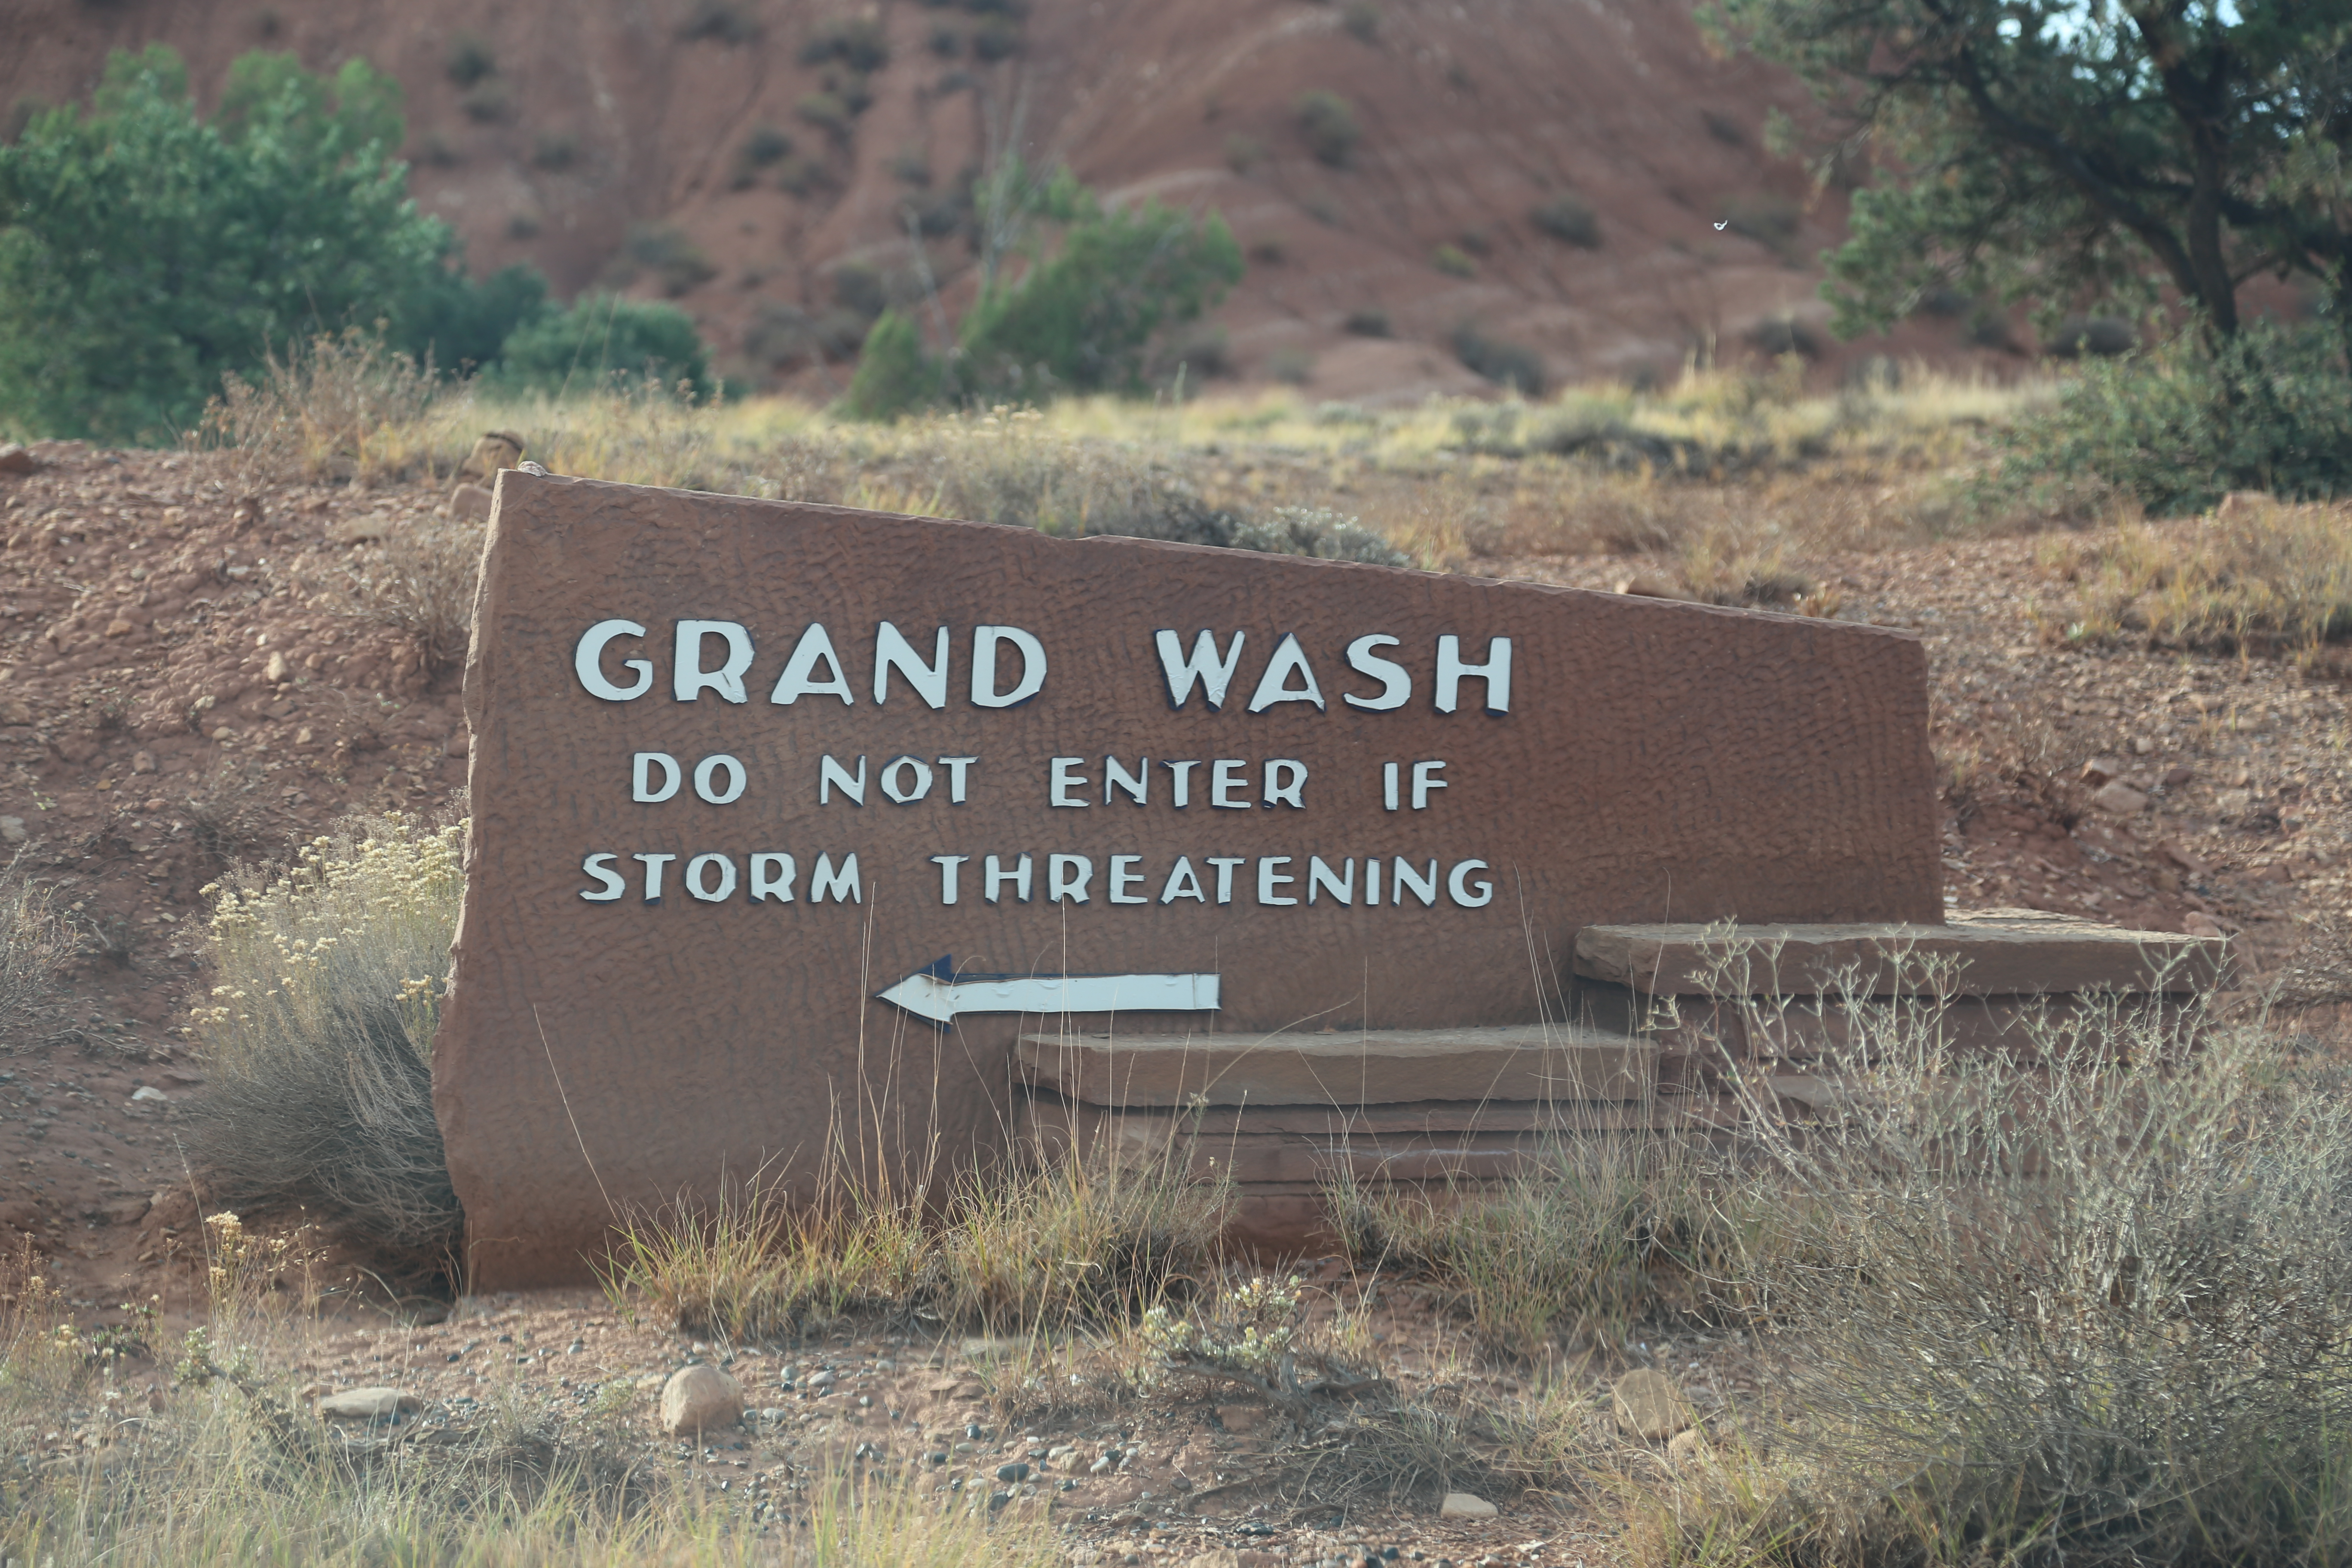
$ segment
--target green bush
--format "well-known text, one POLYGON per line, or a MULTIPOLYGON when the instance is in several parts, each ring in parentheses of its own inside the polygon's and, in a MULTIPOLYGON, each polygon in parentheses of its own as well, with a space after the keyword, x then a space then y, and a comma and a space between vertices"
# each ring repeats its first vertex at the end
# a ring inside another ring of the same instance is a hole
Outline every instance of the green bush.
POLYGON ((583 297, 564 310, 543 311, 513 331, 497 365, 482 378, 487 388, 498 394, 581 394, 621 381, 641 379, 669 384, 685 384, 698 400, 714 395, 718 386, 709 368, 709 353, 689 316, 674 305, 599 295, 583 297))
POLYGON ((676 225, 639 223, 630 226, 613 271, 618 278, 633 277, 639 268, 653 270, 665 292, 676 298, 715 278, 717 270, 693 239, 676 225))
POLYGON ((1297 101, 1294 111, 1298 127, 1311 153, 1319 162, 1335 168, 1348 165, 1361 132, 1349 100, 1330 90, 1318 89, 1303 94, 1297 101))
POLYGON ((802 65, 817 66, 837 61, 860 73, 869 73, 887 66, 890 54, 887 33, 877 16, 839 17, 818 25, 799 52, 798 59, 802 65))
POLYGON ((1411 558, 1379 533, 1361 525, 1357 519, 1327 509, 1286 507, 1274 509, 1264 516, 1237 522, 1229 543, 1234 549, 1402 567, 1412 565, 1411 558))
POLYGON ((247 55, 232 68, 219 116, 199 121, 178 55, 159 44, 138 55, 116 51, 89 109, 44 111, 15 143, 0 147, 0 423, 31 433, 117 440, 160 439, 194 426, 225 373, 257 367, 269 349, 318 331, 384 321, 394 342, 419 350, 430 344, 464 291, 454 235, 407 199, 404 168, 390 159, 403 136, 397 84, 355 59, 327 79, 304 72, 289 55, 247 55))
POLYGON ((1454 333, 1454 346, 1458 359, 1467 368, 1485 378, 1508 387, 1527 397, 1540 396, 1547 388, 1548 376, 1542 358, 1534 349, 1488 337, 1473 323, 1463 323, 1454 333))
POLYGON ((2007 437, 2008 448, 1988 489, 2021 496, 2091 478, 2127 493, 2155 514, 2199 513, 2232 489, 2263 490, 2291 499, 2317 500, 2352 493, 2352 384, 2342 340, 2330 324, 2292 325, 2252 323, 2220 344, 2193 331, 2151 353, 2084 363, 2053 409, 2024 421, 2007 437))
POLYGON ((911 318, 887 309, 876 321, 866 337, 851 385, 840 407, 847 417, 867 420, 887 420, 940 401, 943 383, 940 367, 924 351, 919 331, 911 318))

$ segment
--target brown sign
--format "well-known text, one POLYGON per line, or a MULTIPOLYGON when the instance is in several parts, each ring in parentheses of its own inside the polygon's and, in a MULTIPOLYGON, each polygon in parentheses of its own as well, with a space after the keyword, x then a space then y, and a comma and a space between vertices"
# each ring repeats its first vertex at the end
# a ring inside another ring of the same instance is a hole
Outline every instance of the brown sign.
POLYGON ((1935 921, 1942 913, 1923 652, 1915 638, 1880 629, 1473 578, 541 478, 501 475, 467 674, 474 821, 452 995, 435 1057, 436 1103, 483 1286, 579 1279, 618 1209, 656 1205, 761 1172, 807 1181, 831 1148, 906 1170, 985 1158, 1003 1142, 1017 1036, 1063 1014, 1082 1029, 1223 1035, 1526 1024, 1557 1013, 1578 930, 1590 922, 1935 921))

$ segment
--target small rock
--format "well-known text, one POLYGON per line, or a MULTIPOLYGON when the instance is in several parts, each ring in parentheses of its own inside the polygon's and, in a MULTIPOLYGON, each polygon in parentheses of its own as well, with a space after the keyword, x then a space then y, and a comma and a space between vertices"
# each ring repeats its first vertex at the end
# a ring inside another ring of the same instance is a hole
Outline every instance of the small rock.
POLYGON ((824 1389, 833 1387, 836 1381, 835 1373, 830 1369, 823 1369, 806 1380, 808 1386, 814 1389, 824 1389))
POLYGON ((1462 1492, 1449 1492, 1444 1497, 1439 1511, 1441 1517, 1480 1519, 1495 1518, 1499 1511, 1496 1505, 1473 1494, 1462 1492))
POLYGON ((1667 1445, 1666 1455, 1669 1462, 1679 1465, 1704 1459, 1708 1453, 1703 1433, 1697 1427, 1692 1427, 1675 1435, 1667 1445))
POLYGON ((1028 1479, 1033 1473, 1032 1467, 1026 1463, 1015 1462, 1001 1466, 996 1472, 997 1479, 1008 1483, 1016 1483, 1028 1479))
POLYGON ((2191 910, 2185 915, 2182 923, 2183 932, 2193 937, 2205 938, 2225 938, 2228 934, 2227 930, 2210 915, 2202 911, 2191 910))
POLYGON ((1241 1568, 1241 1560, 1238 1552, 1231 1548, 1217 1548, 1196 1554, 1186 1561, 1185 1568, 1241 1568))
POLYGON ((2177 789, 2193 782, 2196 773, 2193 768, 2185 764, 2177 764, 2168 769, 2162 775, 2160 782, 2167 789, 2177 789))
POLYGON ((0 1200, 0 1223, 20 1231, 30 1232, 38 1228, 41 1222, 40 1209, 32 1201, 25 1199, 0 1200))
POLYGON ((744 1407, 741 1387, 732 1376, 707 1363, 686 1367, 672 1375, 661 1388, 658 1418, 661 1430, 670 1436, 687 1436, 710 1428, 730 1426, 740 1421, 744 1407))
POLYGON ((457 759, 463 759, 468 755, 470 744, 469 733, 461 730, 454 732, 445 741, 443 748, 446 755, 457 759))
POLYGON ((142 1086, 136 1089, 130 1098, 134 1102, 168 1102, 169 1097, 166 1093, 152 1086, 142 1086))
POLYGON ((1629 1373, 1618 1379, 1612 1388, 1612 1406, 1619 1427, 1629 1435, 1649 1441, 1666 1438, 1692 1425, 1689 1411, 1673 1380, 1654 1369, 1643 1368, 1629 1373))
POLYGON ((2120 776, 2124 766, 2115 760, 2106 758, 2095 758, 2085 763, 2080 775, 2082 782, 2095 788, 2105 784, 2120 776))
POLYGON ((36 471, 39 462, 27 448, 17 443, 0 444, 0 474, 28 474, 36 471))
POLYGON ((2090 798, 2090 804, 2095 808, 2113 816, 2134 816, 2145 811, 2149 803, 2149 796, 2120 780, 2116 780, 2096 790, 2090 798))
POLYGON ((472 475, 487 480, 493 478, 499 469, 516 466, 524 458, 525 447, 520 436, 502 431, 488 431, 482 435, 459 470, 460 475, 472 475))
POLYGON ((387 537, 394 531, 392 520, 381 515, 370 515, 365 517, 341 520, 331 524, 325 531, 329 542, 350 544, 378 541, 387 537))
POLYGON ((422 1400, 413 1393, 390 1386, 370 1386, 341 1391, 320 1398, 316 1408, 320 1415, 330 1420, 370 1420, 391 1419, 422 1409, 422 1400))
POLYGON ((1643 575, 1636 575, 1619 580, 1613 591, 1622 595, 1685 602, 1695 602, 1695 596, 1676 586, 1659 578, 1643 575))
POLYGON ((491 515, 494 499, 492 492, 479 485, 468 482, 457 485, 451 492, 446 504, 449 514, 454 518, 473 521, 485 521, 491 515))
POLYGON ((11 816, 0 816, 0 841, 11 844, 20 844, 26 841, 28 834, 25 819, 11 816))
POLYGON ((265 679, 272 684, 281 684, 289 679, 289 671, 288 661, 282 650, 273 650, 269 655, 265 667, 265 679))
POLYGON ((107 637, 118 637, 134 634, 138 628, 134 623, 124 617, 117 616, 110 620, 103 631, 107 637))
POLYGON ((2158 855, 2190 876, 2202 877, 2210 871, 2210 865, 2175 840, 2166 839, 2156 847, 2158 855))
POLYGON ((2151 754, 2156 749, 2155 742, 2150 738, 2143 736, 2131 739, 2130 748, 2135 755, 2143 756, 2151 754))
POLYGON ((131 764, 131 770, 134 774, 143 774, 153 773, 158 771, 158 764, 152 752, 142 750, 134 752, 131 764))

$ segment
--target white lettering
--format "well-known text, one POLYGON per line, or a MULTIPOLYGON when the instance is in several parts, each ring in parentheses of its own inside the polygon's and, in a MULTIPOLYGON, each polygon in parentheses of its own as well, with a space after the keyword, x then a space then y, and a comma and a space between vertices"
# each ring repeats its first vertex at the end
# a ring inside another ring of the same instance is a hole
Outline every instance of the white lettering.
POLYGON ((967 797, 967 769, 978 760, 971 756, 939 757, 939 763, 949 770, 949 799, 950 804, 965 804, 967 797))
POLYGON ((1453 868, 1448 879, 1448 891, 1457 904, 1466 908, 1481 908, 1491 902, 1494 896, 1494 887, 1491 881, 1481 879, 1476 883, 1477 896, 1472 897, 1465 889, 1465 881, 1470 871, 1486 869, 1486 863, 1482 860, 1473 859, 1460 862, 1453 868))
POLYGON ((662 897, 663 868, 669 862, 677 858, 677 855, 669 853, 638 853, 631 857, 644 865, 643 902, 650 904, 661 902, 662 897))
POLYGON ((1011 708, 1034 697, 1042 689, 1046 674, 1046 657, 1041 642, 1030 633, 1015 627, 985 626, 975 627, 973 637, 973 661, 971 690, 973 705, 987 708, 1011 708), (1021 653, 1024 666, 1022 677, 1011 692, 999 695, 996 687, 996 667, 999 643, 1010 643, 1021 653))
POLYGON ((1279 804, 1303 809, 1301 791, 1308 772, 1304 763, 1296 760, 1276 759, 1265 763, 1262 804, 1269 808, 1279 804))
POLYGON ((1370 700, 1343 693, 1343 700, 1352 707, 1371 711, 1391 711, 1403 706, 1410 698, 1411 678, 1402 666, 1376 655, 1374 648, 1399 646, 1400 638, 1385 634, 1372 634, 1354 639, 1346 648, 1346 661, 1352 669, 1382 681, 1381 694, 1370 700))
POLYGON ((1000 889, 1006 881, 1014 884, 1014 900, 1024 904, 1031 901, 1032 878, 1032 857, 1024 853, 1018 858, 1016 868, 1009 871, 1001 868, 999 858, 994 855, 986 856, 983 864, 984 900, 992 904, 1000 901, 1000 889))
POLYGON ((1204 858, 1206 863, 1217 868, 1217 885, 1216 904, 1226 905, 1232 903, 1233 874, 1234 868, 1246 863, 1245 858, 1223 858, 1209 857, 1204 858))
POLYGON ((1134 805, 1140 806, 1147 803, 1147 790, 1150 762, 1148 756, 1140 760, 1138 773, 1130 775, 1117 757, 1107 755, 1104 804, 1108 805, 1114 789, 1129 795, 1134 805))
POLYGON ((941 901, 943 905, 955 905, 958 901, 958 868, 971 858, 967 856, 938 855, 928 858, 941 868, 941 901))
POLYGON ((750 857, 749 900, 754 902, 765 901, 772 896, 780 902, 793 902, 793 886, 796 872, 795 860, 790 854, 776 852, 756 852, 750 857))
POLYGON ((1108 858, 1108 900, 1114 904, 1147 904, 1148 899, 1127 894, 1124 889, 1143 880, 1142 875, 1126 869, 1140 863, 1143 858, 1139 855, 1115 855, 1108 858))
POLYGON ((723 621, 681 620, 677 624, 673 680, 674 700, 683 702, 696 700, 703 689, 716 690, 726 701, 740 704, 747 700, 742 677, 753 659, 753 647, 747 630, 738 623, 723 621), (707 671, 701 666, 701 648, 707 636, 719 635, 729 647, 726 660, 718 671, 707 671))
POLYGON ((580 895, 583 900, 600 902, 618 900, 625 895, 626 880, 612 867, 618 858, 617 854, 606 852, 588 855, 582 863, 583 872, 597 879, 602 886, 602 891, 583 890, 580 895))
POLYGON ((1076 770, 1083 762, 1082 757, 1053 757, 1051 763, 1049 805, 1057 807, 1085 807, 1090 805, 1089 801, 1073 795, 1071 791, 1085 791, 1090 782, 1076 770))
POLYGON ((694 774, 694 787, 698 797, 708 804, 720 805, 730 804, 741 796, 746 787, 747 778, 745 770, 738 759, 730 754, 719 753, 705 758, 698 763, 694 774), (722 770, 728 773, 730 782, 723 791, 713 789, 713 777, 722 770))
POLYGON ((946 706, 949 668, 949 630, 944 625, 936 630, 933 659, 929 665, 921 661, 909 643, 891 622, 882 621, 877 630, 872 698, 878 706, 886 701, 889 672, 896 668, 927 705, 937 710, 946 706))
POLYGON ((1503 637, 1490 639, 1485 665, 1466 665, 1462 662, 1459 637, 1449 635, 1438 637, 1435 707, 1439 712, 1452 713, 1457 709, 1459 683, 1465 677, 1484 679, 1486 694, 1483 710, 1491 715, 1507 714, 1510 700, 1511 640, 1503 637))
POLYGON ((1427 906, 1433 906, 1437 896, 1439 863, 1434 859, 1429 861, 1426 875, 1416 872, 1411 863, 1401 857, 1395 857, 1393 867, 1391 905, 1401 907, 1408 888, 1427 906))
POLYGON ((1355 876, 1355 861, 1344 857, 1336 869, 1328 866, 1319 856, 1310 857, 1307 901, 1312 906, 1327 889, 1337 902, 1344 906, 1352 904, 1355 876))
POLYGON ((1230 650, 1219 655, 1213 632, 1204 628, 1197 633, 1190 658, 1185 657, 1177 632, 1164 628, 1155 633, 1155 643, 1167 685, 1171 708, 1181 710, 1196 680, 1200 685, 1209 710, 1221 710, 1245 639, 1245 632, 1235 631, 1230 650))
POLYGON ((878 782, 883 794, 894 803, 904 805, 923 799, 932 786, 934 776, 929 765, 914 757, 903 755, 892 760, 881 772, 878 782), (912 770, 914 781, 911 788, 898 783, 901 769, 912 770))
POLYGON ((1090 902, 1087 891, 1093 872, 1093 863, 1088 857, 1067 854, 1054 854, 1049 857, 1048 872, 1048 902, 1090 902))
POLYGON ((1188 857, 1180 857, 1164 885, 1159 900, 1163 906, 1181 897, 1206 903, 1206 896, 1198 877, 1188 857))
POLYGON ((1401 809, 1400 792, 1400 763, 1390 762, 1382 764, 1382 780, 1383 802, 1385 809, 1391 812, 1401 809))
POLYGON ((1314 676, 1295 634, 1286 634, 1263 674, 1248 706, 1249 712, 1257 713, 1280 701, 1308 701, 1322 712, 1326 706, 1314 676), (1303 680, 1303 686, 1294 687, 1289 683, 1294 675, 1303 680))
POLYGON ((1172 805, 1177 809, 1186 809, 1189 805, 1189 773, 1201 764, 1196 761, 1164 761, 1161 765, 1171 770, 1173 775, 1172 793, 1172 805))
POLYGON ((1277 897, 1274 890, 1277 885, 1286 886, 1296 883, 1297 878, 1276 873, 1275 868, 1291 863, 1291 857, 1268 857, 1259 858, 1257 892, 1259 904, 1274 906, 1296 905, 1298 901, 1296 897, 1277 897))
POLYGON ((772 704, 791 705, 803 696, 824 694, 835 695, 847 706, 854 705, 854 698, 845 670, 822 623, 811 623, 798 640, 771 694, 772 704), (814 679, 821 663, 828 673, 824 679, 814 679))
POLYGON ((707 853, 693 858, 687 866, 684 878, 688 893, 700 901, 721 902, 732 895, 737 884, 737 872, 730 858, 723 854, 707 853), (713 864, 720 870, 721 879, 716 890, 706 889, 704 871, 713 864))
POLYGON ((677 792, 682 781, 681 770, 674 758, 665 752, 636 752, 634 757, 632 799, 638 804, 656 804, 668 800, 677 792), (666 781, 656 792, 651 784, 651 770, 656 767, 661 768, 666 781))
POLYGON ((1378 857, 1368 857, 1363 859, 1366 884, 1365 888, 1364 905, 1368 908, 1377 908, 1380 903, 1381 862, 1378 857))
POLYGON ((625 619, 605 619, 590 627, 583 636, 575 649, 574 666, 577 678, 588 693, 609 701, 627 701, 645 695, 654 683, 654 669, 651 661, 641 658, 623 660, 623 667, 637 673, 635 685, 625 688, 610 680, 603 672, 601 659, 607 643, 619 636, 645 637, 645 626, 625 619))
POLYGON ((1212 807, 1232 809, 1252 809, 1251 802, 1234 797, 1246 787, 1246 779, 1242 775, 1247 763, 1241 759, 1220 759, 1213 762, 1211 795, 1212 807))
POLYGON ((829 805, 832 790, 837 786, 854 804, 862 807, 866 800, 867 763, 865 755, 858 756, 856 773, 853 776, 829 753, 821 758, 820 779, 820 805, 829 805))
POLYGON ((863 903, 856 855, 852 853, 845 856, 838 870, 832 865, 828 855, 819 854, 813 872, 809 901, 814 904, 824 902, 829 893, 835 902, 863 903))
POLYGON ((1419 811, 1427 809, 1429 796, 1432 791, 1447 787, 1446 782, 1434 776, 1447 765, 1444 761, 1420 761, 1413 763, 1412 781, 1412 809, 1419 811))

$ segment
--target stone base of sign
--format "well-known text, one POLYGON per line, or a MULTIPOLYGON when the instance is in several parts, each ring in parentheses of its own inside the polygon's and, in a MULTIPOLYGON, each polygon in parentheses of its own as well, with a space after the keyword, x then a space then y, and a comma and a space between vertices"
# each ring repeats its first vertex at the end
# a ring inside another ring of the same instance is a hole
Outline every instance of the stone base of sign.
POLYGON ((1324 1193, 1333 1179, 1414 1187, 1442 1201, 1472 1195, 1589 1138, 1730 1134, 1755 1104, 1727 1092, 1724 1068, 1738 1063, 1777 1115, 1832 1115, 1843 1091, 1836 1072, 1875 1028, 1934 1021, 1958 1047, 2023 1050, 2099 1037, 2119 1018, 2172 1027, 2190 1014, 2193 994, 2227 978, 2226 947, 2217 940, 2124 931, 2036 911, 1995 911, 1937 925, 1593 926, 1581 932, 1574 952, 1573 1026, 1337 1033, 1305 1037, 1024 1035, 1017 1057, 1028 1087, 1020 1141, 1036 1159, 1105 1158, 1129 1171, 1171 1163, 1196 1181, 1225 1176, 1237 1188, 1229 1239, 1266 1254, 1327 1251, 1341 1245, 1324 1193))

